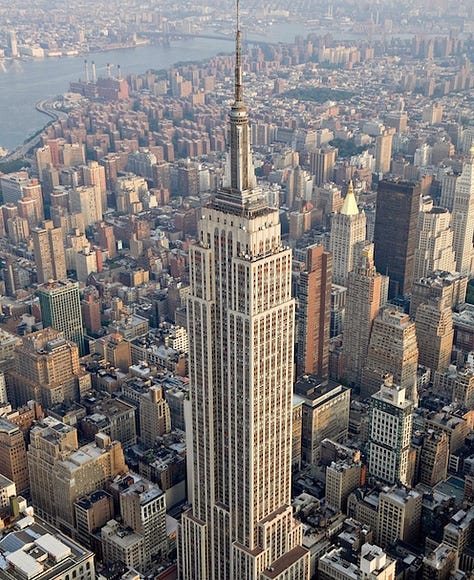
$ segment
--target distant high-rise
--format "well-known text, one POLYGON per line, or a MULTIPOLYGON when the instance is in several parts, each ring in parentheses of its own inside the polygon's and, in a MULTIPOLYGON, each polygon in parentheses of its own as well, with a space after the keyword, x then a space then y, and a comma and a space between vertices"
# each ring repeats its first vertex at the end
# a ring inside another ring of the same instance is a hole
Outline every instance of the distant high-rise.
POLYGON ((100 247, 107 251, 107 257, 111 259, 115 258, 117 254, 116 247, 116 241, 115 236, 112 225, 108 225, 102 222, 98 225, 97 229, 100 247))
POLYGON ((74 282, 68 282, 54 281, 40 286, 37 292, 39 297, 42 315, 43 325, 46 327, 51 327, 64 333, 65 338, 74 342, 79 346, 80 355, 83 356, 85 352, 84 335, 78 283, 74 282))
POLYGON ((411 441, 413 414, 414 407, 413 402, 405 398, 405 389, 393 384, 393 379, 390 375, 380 386, 380 390, 371 397, 370 408, 370 419, 368 449, 368 474, 376 479, 386 483, 392 484, 400 482, 406 485, 410 483, 408 479, 409 465, 409 457, 411 441))
POLYGON ((378 185, 376 216, 374 236, 375 252, 375 265, 378 272, 388 275, 390 279, 389 294, 390 298, 406 294, 411 288, 413 281, 418 216, 419 212, 421 191, 420 186, 408 182, 383 180, 378 185))
POLYGON ((331 223, 330 244, 330 249, 333 254, 333 277, 334 283, 347 286, 347 276, 354 268, 361 249, 361 245, 366 239, 366 220, 364 212, 359 211, 354 193, 353 186, 351 181, 342 207, 340 212, 334 215, 331 223))
POLYGON ((329 252, 325 252, 323 246, 312 246, 307 248, 306 269, 300 273, 298 284, 297 293, 299 303, 297 335, 297 375, 307 373, 322 376, 328 376, 329 358, 329 347, 331 312, 332 264, 332 256, 329 252))
POLYGON ((84 219, 84 223, 86 227, 93 225, 102 220, 102 200, 101 185, 96 185, 77 187, 71 190, 69 196, 69 201, 71 212, 81 213, 84 219))
POLYGON ((16 34, 14 30, 9 30, 7 40, 8 44, 8 48, 9 56, 13 57, 17 57, 18 55, 18 48, 16 34))
POLYGON ((22 338, 15 348, 15 362, 14 367, 8 371, 8 380, 13 399, 11 402, 17 406, 23 405, 32 400, 36 400, 46 407, 58 403, 78 401, 83 393, 90 387, 90 378, 87 372, 80 368, 78 345, 74 342, 65 340, 63 333, 52 328, 46 328, 39 331, 28 334, 22 338))
POLYGON ((251 154, 248 111, 243 99, 241 52, 241 32, 238 24, 236 43, 235 96, 229 116, 230 151, 224 185, 202 211, 198 224, 198 242, 190 248, 190 295, 188 299, 188 318, 191 425, 189 434, 192 481, 190 492, 192 508, 182 516, 179 559, 180 579, 187 580, 269 579, 277 577, 296 580, 309 580, 309 554, 302 546, 302 526, 294 520, 291 505, 292 399, 294 332, 294 301, 291 296, 291 251, 282 245, 278 210, 268 206, 261 190, 257 187, 251 154))
POLYGON ((405 390, 407 398, 415 402, 417 394, 416 387, 417 383, 418 351, 415 324, 408 315, 391 307, 386 307, 374 321, 370 337, 366 363, 363 369, 361 383, 361 396, 368 397, 378 391, 384 377, 388 374, 392 375, 394 383, 405 390))
POLYGON ((355 268, 348 276, 348 285, 344 325, 343 339, 345 376, 351 385, 360 386, 362 371, 366 363, 369 341, 373 323, 379 312, 382 300, 383 286, 383 276, 376 271, 373 256, 374 249, 373 244, 367 244, 363 249, 355 268))
POLYGON ((44 283, 50 280, 66 280, 67 276, 65 254, 62 231, 62 228, 55 228, 51 222, 45 222, 45 228, 33 228, 31 232, 33 241, 34 253, 37 272, 37 278, 39 283, 44 283))
POLYGON ((106 183, 105 168, 96 161, 89 161, 88 164, 82 167, 83 171, 84 185, 98 187, 100 192, 102 211, 107 210, 107 194, 106 183))
POLYGON ((388 131, 383 134, 376 137, 375 144, 375 172, 384 174, 390 172, 392 150, 393 132, 388 131))
POLYGON ((332 147, 328 147, 319 149, 311 153, 310 157, 311 169, 312 174, 315 176, 315 185, 318 186, 322 185, 327 182, 333 181, 334 175, 334 169, 337 150, 332 147))
POLYGON ((454 232, 454 248, 456 256, 456 270, 462 274, 470 275, 473 271, 473 260, 474 214, 474 144, 469 151, 469 159, 464 163, 462 172, 456 182, 455 192, 454 196, 452 218, 452 228, 454 232))

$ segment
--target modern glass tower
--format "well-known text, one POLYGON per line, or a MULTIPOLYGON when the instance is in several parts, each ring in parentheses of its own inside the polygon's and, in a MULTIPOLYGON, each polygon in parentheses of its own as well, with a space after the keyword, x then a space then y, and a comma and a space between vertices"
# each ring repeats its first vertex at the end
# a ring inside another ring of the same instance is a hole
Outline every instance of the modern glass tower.
POLYGON ((48 283, 40 285, 37 292, 39 298, 42 315, 43 327, 51 327, 64 333, 65 338, 78 344, 80 356, 85 355, 84 331, 83 326, 78 283, 74 282, 52 281, 48 283))
POLYGON ((179 577, 186 580, 244 580, 274 578, 309 579, 309 553, 301 547, 302 528, 292 517, 290 484, 291 470, 293 357, 294 339, 294 301, 291 296, 291 251, 282 245, 278 210, 269 207, 256 182, 251 154, 248 111, 243 99, 240 28, 238 24, 236 38, 235 99, 229 114, 230 151, 225 182, 210 204, 202 210, 198 226, 199 240, 190 250, 191 293, 188 302, 189 363, 191 387, 192 426, 190 454, 192 458, 191 509, 183 515, 180 532, 179 577))

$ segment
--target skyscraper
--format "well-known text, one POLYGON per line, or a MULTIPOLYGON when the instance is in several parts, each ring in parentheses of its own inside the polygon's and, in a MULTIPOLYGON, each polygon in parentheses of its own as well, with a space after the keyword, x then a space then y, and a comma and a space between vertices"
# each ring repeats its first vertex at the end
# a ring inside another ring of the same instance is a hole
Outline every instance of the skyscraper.
POLYGON ((52 222, 45 222, 45 227, 32 229, 32 235, 35 260, 37 271, 37 278, 39 283, 44 283, 50 280, 65 280, 67 276, 65 254, 62 232, 62 228, 55 228, 52 222))
POLYGON ((366 363, 363 369, 361 383, 361 395, 367 398, 378 391, 385 375, 392 374, 395 384, 405 389, 407 398, 416 402, 417 369, 419 353, 417 343, 415 324, 408 315, 391 307, 386 307, 374 321, 372 328, 367 355, 366 363))
POLYGON ((375 169, 376 173, 387 173, 390 171, 392 150, 393 135, 393 131, 388 131, 376 137, 375 148, 375 169))
POLYGON ((238 24, 236 38, 235 99, 229 115, 230 152, 224 186, 201 212, 198 228, 198 242, 190 248, 190 270, 191 290, 188 302, 189 359, 192 418, 192 464, 191 509, 181 517, 180 573, 182 580, 215 580, 276 578, 276 572, 288 579, 309 579, 309 554, 301 545, 301 526, 293 518, 291 506, 291 468, 294 302, 291 296, 291 251, 282 246, 278 210, 269 207, 256 182, 251 155, 248 111, 243 99, 240 28, 238 24))
POLYGON ((382 296, 383 276, 376 271, 373 256, 374 248, 373 244, 367 244, 363 249, 356 267, 349 275, 343 338, 345 376, 351 385, 360 386, 362 370, 366 361, 370 335, 373 323, 380 310, 382 296))
POLYGON ((420 304, 416 311, 416 318, 415 323, 419 353, 419 364, 427 367, 433 371, 443 372, 447 369, 451 362, 451 353, 453 345, 454 333, 452 310, 450 306, 442 301, 431 300, 420 304))
POLYGON ((327 182, 333 181, 334 173, 334 169, 337 151, 334 147, 325 147, 312 152, 310 158, 311 170, 315 177, 315 185, 320 186, 327 182))
POLYGON ((64 333, 65 338, 74 342, 79 346, 79 352, 82 357, 85 352, 84 336, 78 283, 74 282, 62 282, 58 281, 41 285, 38 289, 38 293, 41 309, 43 323, 44 327, 51 327, 64 333))
POLYGON ((359 211, 354 193, 353 186, 351 180, 341 211, 333 216, 331 225, 330 242, 330 248, 333 254, 333 277, 334 283, 346 286, 348 273, 352 271, 355 266, 361 248, 361 244, 366 240, 366 220, 364 212, 359 211))
POLYGON ((451 221, 451 215, 446 208, 438 207, 433 207, 430 211, 419 213, 418 224, 417 240, 415 252, 414 277, 415 282, 421 278, 425 277, 437 270, 452 272, 456 271, 456 265, 455 256, 453 248, 453 234, 450 223, 451 221))
POLYGON ((452 220, 452 228, 454 232, 454 248, 456 256, 456 270, 463 274, 469 275, 473 269, 473 247, 474 225, 474 144, 469 151, 469 159, 464 163, 462 173, 457 180, 455 189, 453 205, 452 220))
POLYGON ((409 469, 409 458, 412 428, 413 402, 405 399, 405 389, 393 384, 393 377, 389 376, 381 386, 379 391, 371 396, 370 411, 370 420, 368 450, 368 471, 370 476, 389 484, 400 482, 406 485, 410 483, 407 478, 409 469))
POLYGON ((44 329, 24 336, 15 348, 15 365, 8 373, 8 381, 12 393, 13 403, 19 406, 24 404, 31 400, 36 400, 47 408, 56 403, 78 401, 83 393, 90 387, 90 379, 85 371, 79 366, 79 352, 78 345, 74 342, 64 339, 64 333, 52 328, 44 329))
POLYGON ((375 252, 375 264, 378 272, 390 276, 389 297, 391 298, 406 294, 411 288, 413 281, 415 248, 416 248, 417 225, 421 192, 420 185, 408 182, 383 180, 378 185, 376 216, 374 236, 375 252))
POLYGON ((329 349, 331 306, 332 257, 329 252, 325 252, 323 246, 316 246, 307 247, 306 264, 306 270, 300 273, 297 290, 299 303, 297 341, 298 346, 297 355, 297 374, 308 373, 323 376, 328 376, 329 360, 329 349))

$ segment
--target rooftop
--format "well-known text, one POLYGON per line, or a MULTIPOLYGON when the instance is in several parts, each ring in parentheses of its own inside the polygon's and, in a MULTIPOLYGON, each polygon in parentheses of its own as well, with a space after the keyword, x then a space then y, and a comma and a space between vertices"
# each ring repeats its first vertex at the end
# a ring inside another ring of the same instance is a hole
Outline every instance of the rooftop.
POLYGON ((4 534, 0 542, 0 580, 20 580, 36 578, 43 580, 48 580, 58 577, 69 568, 92 557, 92 553, 36 516, 23 519, 16 523, 15 529, 4 534))

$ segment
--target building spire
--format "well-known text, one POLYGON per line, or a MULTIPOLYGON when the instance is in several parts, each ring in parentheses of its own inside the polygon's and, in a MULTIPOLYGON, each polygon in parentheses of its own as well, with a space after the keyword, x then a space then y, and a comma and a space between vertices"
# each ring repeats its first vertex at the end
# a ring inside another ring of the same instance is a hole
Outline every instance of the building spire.
POLYGON ((353 182, 351 178, 349 185, 347 193, 342 207, 340 211, 341 214, 351 216, 359 214, 359 211, 354 193, 353 182))
POLYGON ((242 51, 241 42, 240 17, 240 1, 236 0, 236 49, 235 72, 235 102, 239 103, 243 102, 243 95, 242 72, 242 62, 241 55, 242 51))

